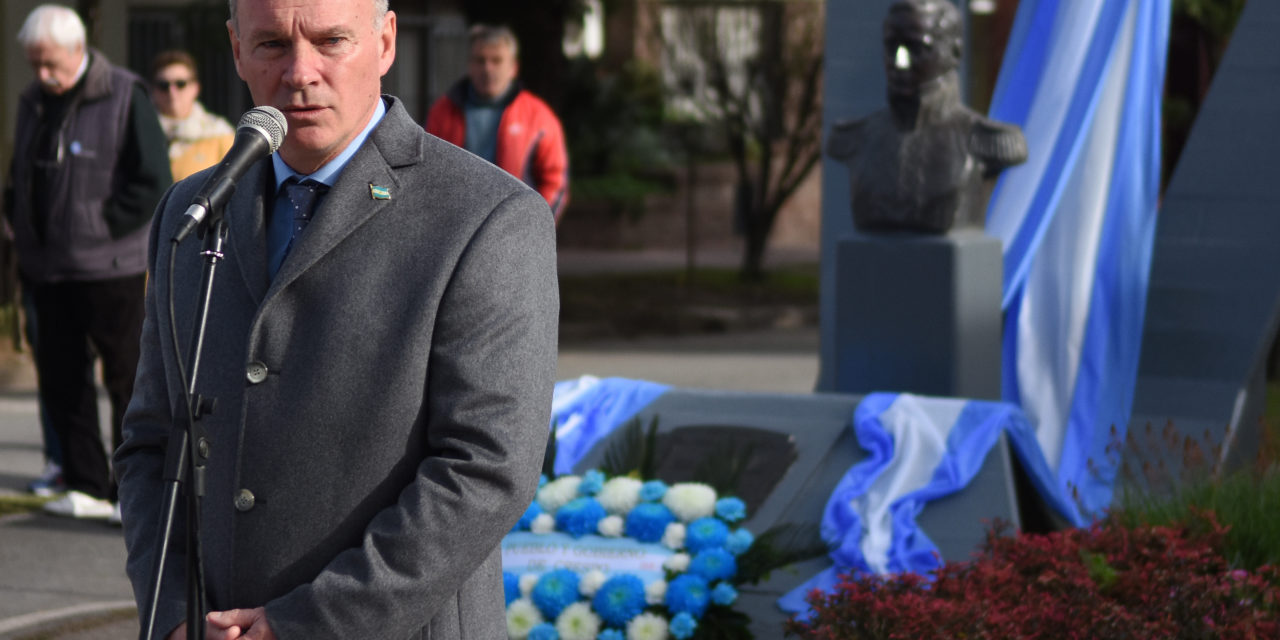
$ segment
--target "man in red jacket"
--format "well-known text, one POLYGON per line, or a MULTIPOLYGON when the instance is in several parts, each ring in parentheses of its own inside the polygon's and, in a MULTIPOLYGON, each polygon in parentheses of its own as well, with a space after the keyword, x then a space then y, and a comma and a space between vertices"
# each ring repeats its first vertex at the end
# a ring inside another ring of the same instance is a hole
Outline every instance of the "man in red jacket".
POLYGON ((568 176, 568 159, 561 124, 547 104, 522 87, 518 79, 517 40, 509 28, 476 24, 470 31, 471 50, 468 67, 468 76, 460 80, 432 106, 428 116, 426 130, 491 162, 533 187, 548 201, 558 223, 567 200, 568 176))

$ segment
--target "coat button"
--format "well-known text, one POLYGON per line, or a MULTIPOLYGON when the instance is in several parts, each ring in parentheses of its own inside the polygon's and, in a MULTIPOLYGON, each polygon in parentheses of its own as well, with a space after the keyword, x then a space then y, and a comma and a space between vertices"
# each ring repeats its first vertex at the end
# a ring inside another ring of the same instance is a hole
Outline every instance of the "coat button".
POLYGON ((255 497, 253 493, 247 489, 241 489, 236 495, 234 501, 234 505, 237 510, 241 512, 246 512, 252 510, 255 504, 255 497))
POLYGON ((267 380, 268 370, 266 365, 257 361, 249 363, 246 368, 246 373, 248 381, 252 384, 257 384, 267 380))

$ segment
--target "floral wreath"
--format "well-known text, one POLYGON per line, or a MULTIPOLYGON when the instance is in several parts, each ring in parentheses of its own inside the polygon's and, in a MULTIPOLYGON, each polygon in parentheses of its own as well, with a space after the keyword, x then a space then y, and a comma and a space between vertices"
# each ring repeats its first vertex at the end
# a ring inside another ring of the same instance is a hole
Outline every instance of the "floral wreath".
POLYGON ((745 503, 737 497, 718 497, 713 487, 699 483, 677 483, 669 486, 658 480, 643 481, 629 476, 606 477, 602 471, 592 470, 580 475, 566 475, 549 480, 543 475, 536 498, 512 531, 536 534, 564 533, 575 538, 598 536, 606 538, 630 538, 643 543, 659 544, 674 552, 663 563, 664 578, 645 582, 634 573, 593 570, 581 574, 567 568, 521 575, 503 571, 508 636, 515 640, 656 640, 693 638, 705 621, 742 618, 729 610, 738 597, 739 559, 756 542, 749 530, 733 527, 747 517, 745 503))

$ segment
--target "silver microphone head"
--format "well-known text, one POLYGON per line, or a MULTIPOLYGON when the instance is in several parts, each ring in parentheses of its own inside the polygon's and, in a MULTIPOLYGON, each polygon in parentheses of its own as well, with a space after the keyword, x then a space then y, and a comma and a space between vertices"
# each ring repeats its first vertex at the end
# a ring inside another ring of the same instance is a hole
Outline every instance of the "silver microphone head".
POLYGON ((280 110, 270 106, 258 106, 246 112, 239 121, 237 129, 249 128, 257 130, 268 140, 270 147, 270 153, 276 152, 282 143, 287 132, 287 123, 283 114, 280 110))

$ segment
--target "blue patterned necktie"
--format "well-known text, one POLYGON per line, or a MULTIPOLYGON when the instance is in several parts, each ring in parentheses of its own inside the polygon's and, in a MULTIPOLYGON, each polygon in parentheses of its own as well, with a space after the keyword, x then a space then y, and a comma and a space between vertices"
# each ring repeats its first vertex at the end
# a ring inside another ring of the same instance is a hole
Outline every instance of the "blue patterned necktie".
POLYGON ((328 186, 312 180, 298 182, 296 178, 290 178, 283 185, 284 194, 292 206, 293 217, 292 230, 281 261, 286 257, 314 215, 316 200, 328 190, 328 186))

